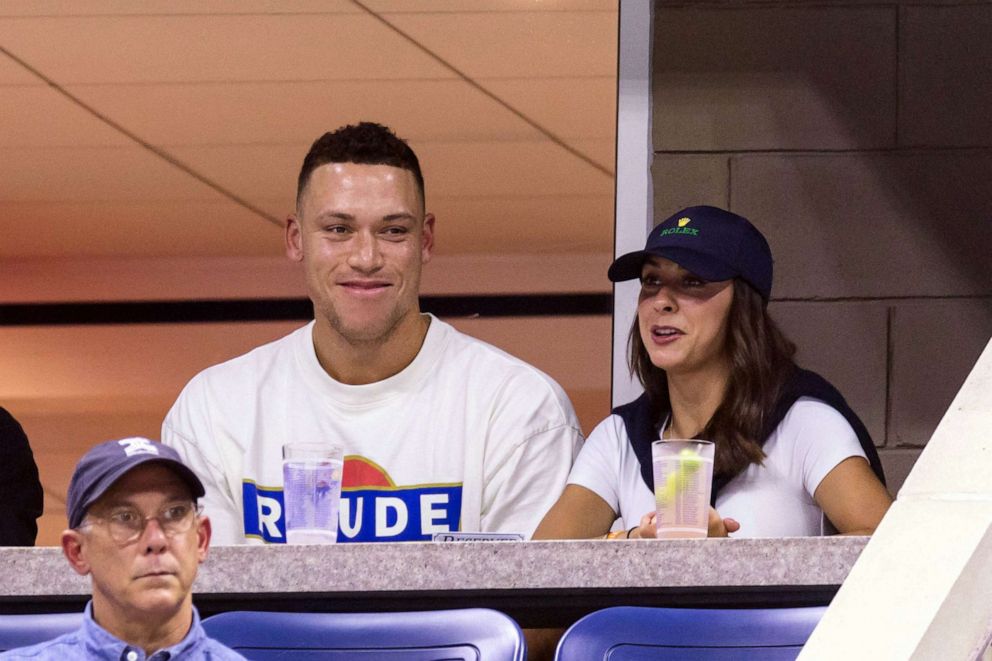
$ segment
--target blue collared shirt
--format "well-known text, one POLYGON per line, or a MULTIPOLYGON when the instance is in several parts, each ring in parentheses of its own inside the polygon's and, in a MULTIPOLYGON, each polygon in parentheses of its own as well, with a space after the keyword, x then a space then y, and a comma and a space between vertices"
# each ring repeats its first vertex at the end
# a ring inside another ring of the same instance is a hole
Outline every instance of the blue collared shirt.
POLYGON ((193 606, 193 621, 189 631, 182 641, 171 647, 159 650, 148 657, 142 649, 119 640, 96 623, 92 616, 92 601, 86 607, 83 624, 75 631, 43 643, 10 651, 0 654, 1 660, 63 661, 86 659, 113 661, 244 661, 244 657, 218 642, 207 637, 197 611, 193 606))

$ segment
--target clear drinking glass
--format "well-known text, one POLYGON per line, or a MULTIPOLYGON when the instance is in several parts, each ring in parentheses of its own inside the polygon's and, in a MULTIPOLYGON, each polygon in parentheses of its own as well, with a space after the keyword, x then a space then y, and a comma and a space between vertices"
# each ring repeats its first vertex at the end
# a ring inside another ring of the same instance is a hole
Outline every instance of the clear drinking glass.
POLYGON ((652 445, 653 468, 657 514, 657 538, 695 538, 707 536, 714 453, 714 444, 708 441, 691 439, 656 440, 652 445))
POLYGON ((296 442, 283 445, 283 469, 284 485, 283 489, 287 544, 324 544, 335 543, 337 538, 338 515, 343 467, 343 448, 331 443, 296 442))

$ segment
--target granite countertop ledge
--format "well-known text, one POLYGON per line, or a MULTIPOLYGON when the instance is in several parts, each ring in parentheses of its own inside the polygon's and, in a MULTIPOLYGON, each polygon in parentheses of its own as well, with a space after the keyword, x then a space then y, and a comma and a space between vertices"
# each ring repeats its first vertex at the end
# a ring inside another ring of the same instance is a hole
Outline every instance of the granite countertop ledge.
MULTIPOLYGON (((348 544, 320 546, 237 546, 212 548, 193 589, 198 594, 345 593, 406 592, 460 590, 585 589, 708 587, 840 586, 869 538, 840 536, 771 539, 724 539, 612 542, 584 540, 576 541, 348 544)), ((75 575, 57 547, 0 549, 0 597, 89 595, 89 578, 75 575)))

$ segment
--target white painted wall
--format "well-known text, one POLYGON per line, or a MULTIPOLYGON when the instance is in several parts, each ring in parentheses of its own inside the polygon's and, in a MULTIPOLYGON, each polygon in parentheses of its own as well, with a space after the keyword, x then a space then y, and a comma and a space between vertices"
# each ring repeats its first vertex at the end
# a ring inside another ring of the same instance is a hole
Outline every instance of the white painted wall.
MULTIPOLYGON (((653 13, 653 3, 648 0, 621 0, 619 24, 618 93, 615 247, 615 256, 643 248, 648 231, 653 227, 653 216, 651 166, 653 156, 651 100, 651 60, 653 13)), ((636 313, 637 284, 633 281, 617 284, 614 289, 612 400, 614 406, 629 402, 641 393, 640 385, 630 376, 626 359, 626 344, 628 332, 636 313)))

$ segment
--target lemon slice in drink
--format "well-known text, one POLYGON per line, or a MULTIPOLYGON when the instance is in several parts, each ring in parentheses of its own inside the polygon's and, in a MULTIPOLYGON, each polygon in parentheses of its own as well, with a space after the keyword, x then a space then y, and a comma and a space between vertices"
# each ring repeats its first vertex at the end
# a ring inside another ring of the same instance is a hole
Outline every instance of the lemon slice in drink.
POLYGON ((663 486, 656 485, 656 499, 662 503, 667 503, 673 500, 688 485, 690 476, 702 466, 702 460, 697 452, 691 448, 683 448, 678 455, 678 468, 668 475, 663 486))

